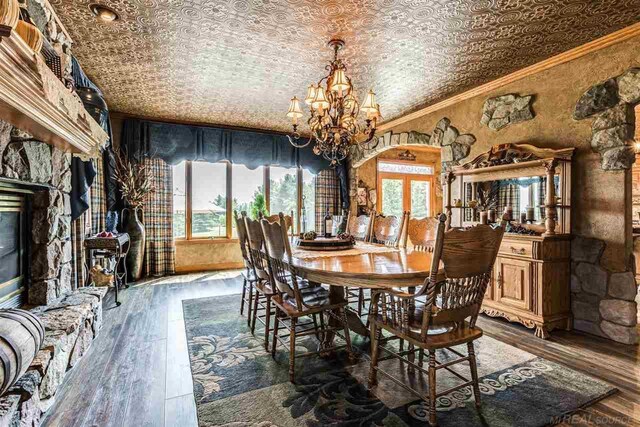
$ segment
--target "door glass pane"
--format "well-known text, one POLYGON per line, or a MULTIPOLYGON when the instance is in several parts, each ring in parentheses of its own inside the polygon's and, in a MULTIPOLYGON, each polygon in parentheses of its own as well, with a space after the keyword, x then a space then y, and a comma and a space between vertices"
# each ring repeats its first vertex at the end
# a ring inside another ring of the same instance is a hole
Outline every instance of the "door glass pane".
POLYGON ((387 216, 392 215, 401 216, 403 212, 403 179, 382 179, 382 213, 387 216))
POLYGON ((287 169, 279 167, 270 167, 270 205, 269 210, 271 215, 282 212, 286 215, 290 215, 293 211, 293 215, 294 233, 296 228, 297 218, 297 169, 287 169))
MULTIPOLYGON (((260 207, 264 205, 264 167, 259 167, 253 170, 249 169, 245 165, 235 164, 232 167, 232 187, 233 209, 238 211, 239 216, 244 210, 250 218, 257 218, 257 213, 260 207)), ((232 236, 237 237, 235 219, 232 223, 232 236)))
POLYGON ((315 195, 316 175, 314 175, 305 169, 304 168, 302 173, 303 183, 303 197, 302 201, 303 205, 302 210, 302 219, 301 223, 303 232, 311 231, 315 231, 315 221, 316 217, 315 210, 315 195))
POLYGON ((192 238, 226 237, 226 163, 217 163, 193 162, 192 168, 192 238))
POLYGON ((419 181, 411 180, 411 216, 415 218, 423 218, 430 215, 430 181, 419 181))
POLYGON ((172 167, 173 171, 173 234, 174 238, 182 238, 186 237, 186 189, 185 162, 181 162, 181 163, 172 167))

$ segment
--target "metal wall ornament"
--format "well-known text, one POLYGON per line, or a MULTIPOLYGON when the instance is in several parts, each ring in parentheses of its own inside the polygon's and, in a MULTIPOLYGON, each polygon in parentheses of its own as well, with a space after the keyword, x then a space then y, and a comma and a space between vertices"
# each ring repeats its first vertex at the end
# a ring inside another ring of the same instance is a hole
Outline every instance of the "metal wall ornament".
POLYGON ((344 47, 345 41, 338 39, 333 39, 327 44, 334 49, 334 59, 326 67, 328 74, 319 80, 317 84, 311 84, 308 88, 304 102, 309 106, 310 116, 307 121, 312 135, 305 142, 298 131, 298 120, 304 116, 299 100, 295 96, 291 99, 289 109, 286 116, 292 119, 293 133, 288 136, 292 145, 298 148, 302 148, 314 142, 313 152, 317 155, 321 155, 333 165, 337 165, 346 158, 352 145, 357 144, 366 149, 374 149, 377 141, 373 147, 370 143, 374 138, 377 121, 381 119, 380 108, 375 99, 375 93, 370 89, 362 105, 358 103, 352 81, 346 74, 347 68, 342 59, 338 58, 338 52, 344 47), (358 121, 359 112, 363 112, 367 115, 363 126, 358 121))

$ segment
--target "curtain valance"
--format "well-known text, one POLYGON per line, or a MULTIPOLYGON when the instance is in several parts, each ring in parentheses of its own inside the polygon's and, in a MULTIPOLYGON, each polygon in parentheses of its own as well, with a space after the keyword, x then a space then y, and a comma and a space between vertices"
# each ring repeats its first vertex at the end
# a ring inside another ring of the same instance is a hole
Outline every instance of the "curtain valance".
POLYGON ((251 169, 268 165, 287 167, 302 167, 315 174, 330 167, 329 162, 313 153, 311 146, 300 149, 293 147, 286 136, 252 131, 235 130, 220 128, 166 123, 134 119, 126 119, 123 124, 122 143, 131 156, 141 159, 145 157, 159 158, 170 164, 175 165, 185 160, 215 162, 226 160, 236 164, 242 164, 251 169))

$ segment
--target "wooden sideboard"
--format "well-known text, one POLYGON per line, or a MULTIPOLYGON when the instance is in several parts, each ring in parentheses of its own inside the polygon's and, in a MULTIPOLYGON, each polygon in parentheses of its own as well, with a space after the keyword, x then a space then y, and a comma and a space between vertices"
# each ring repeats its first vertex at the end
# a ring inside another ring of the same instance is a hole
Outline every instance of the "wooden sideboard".
POLYGON ((533 203, 539 199, 532 195, 528 201, 519 203, 520 212, 514 212, 513 224, 518 231, 526 228, 530 234, 505 233, 495 264, 492 279, 487 289, 481 311, 492 317, 502 317, 535 330, 535 336, 546 339, 552 329, 570 329, 572 322, 570 297, 571 207, 571 168, 572 148, 556 150, 539 148, 528 144, 506 144, 493 147, 470 162, 453 168, 447 176, 447 212, 451 227, 463 227, 475 224, 480 219, 479 208, 470 208, 466 205, 490 205, 488 200, 479 200, 489 194, 483 191, 489 184, 518 186, 522 180, 536 182, 536 191, 544 191, 539 196, 544 202, 533 203), (535 203, 536 220, 525 224, 519 224, 517 219, 524 208, 535 203), (463 203, 452 203, 453 189, 463 203))
POLYGON ((535 328, 535 336, 547 339, 550 331, 557 328, 571 329, 570 284, 570 237, 565 235, 544 237, 505 234, 495 263, 493 276, 484 298, 481 312, 494 317, 503 317, 511 321, 520 323, 530 328, 535 328))

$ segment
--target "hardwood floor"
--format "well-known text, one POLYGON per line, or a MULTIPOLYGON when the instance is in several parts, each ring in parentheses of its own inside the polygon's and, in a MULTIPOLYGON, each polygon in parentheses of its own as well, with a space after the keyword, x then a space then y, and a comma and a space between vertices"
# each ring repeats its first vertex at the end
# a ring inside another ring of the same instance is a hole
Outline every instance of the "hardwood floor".
MULTIPOLYGON (((148 281, 134 286, 120 293, 122 306, 115 308, 112 293, 105 301, 104 325, 98 337, 87 354, 68 375, 42 425, 47 426, 146 426, 188 427, 196 426, 197 422, 182 310, 182 300, 218 295, 239 293, 242 285, 235 271, 177 276, 148 281)), ((554 332, 550 340, 544 341, 534 337, 531 330, 499 320, 483 317, 478 323, 488 335, 529 352, 602 379, 619 388, 620 392, 582 411, 560 425, 585 426, 599 425, 616 426, 640 426, 640 352, 638 347, 621 345, 583 334, 571 332, 554 332)))

